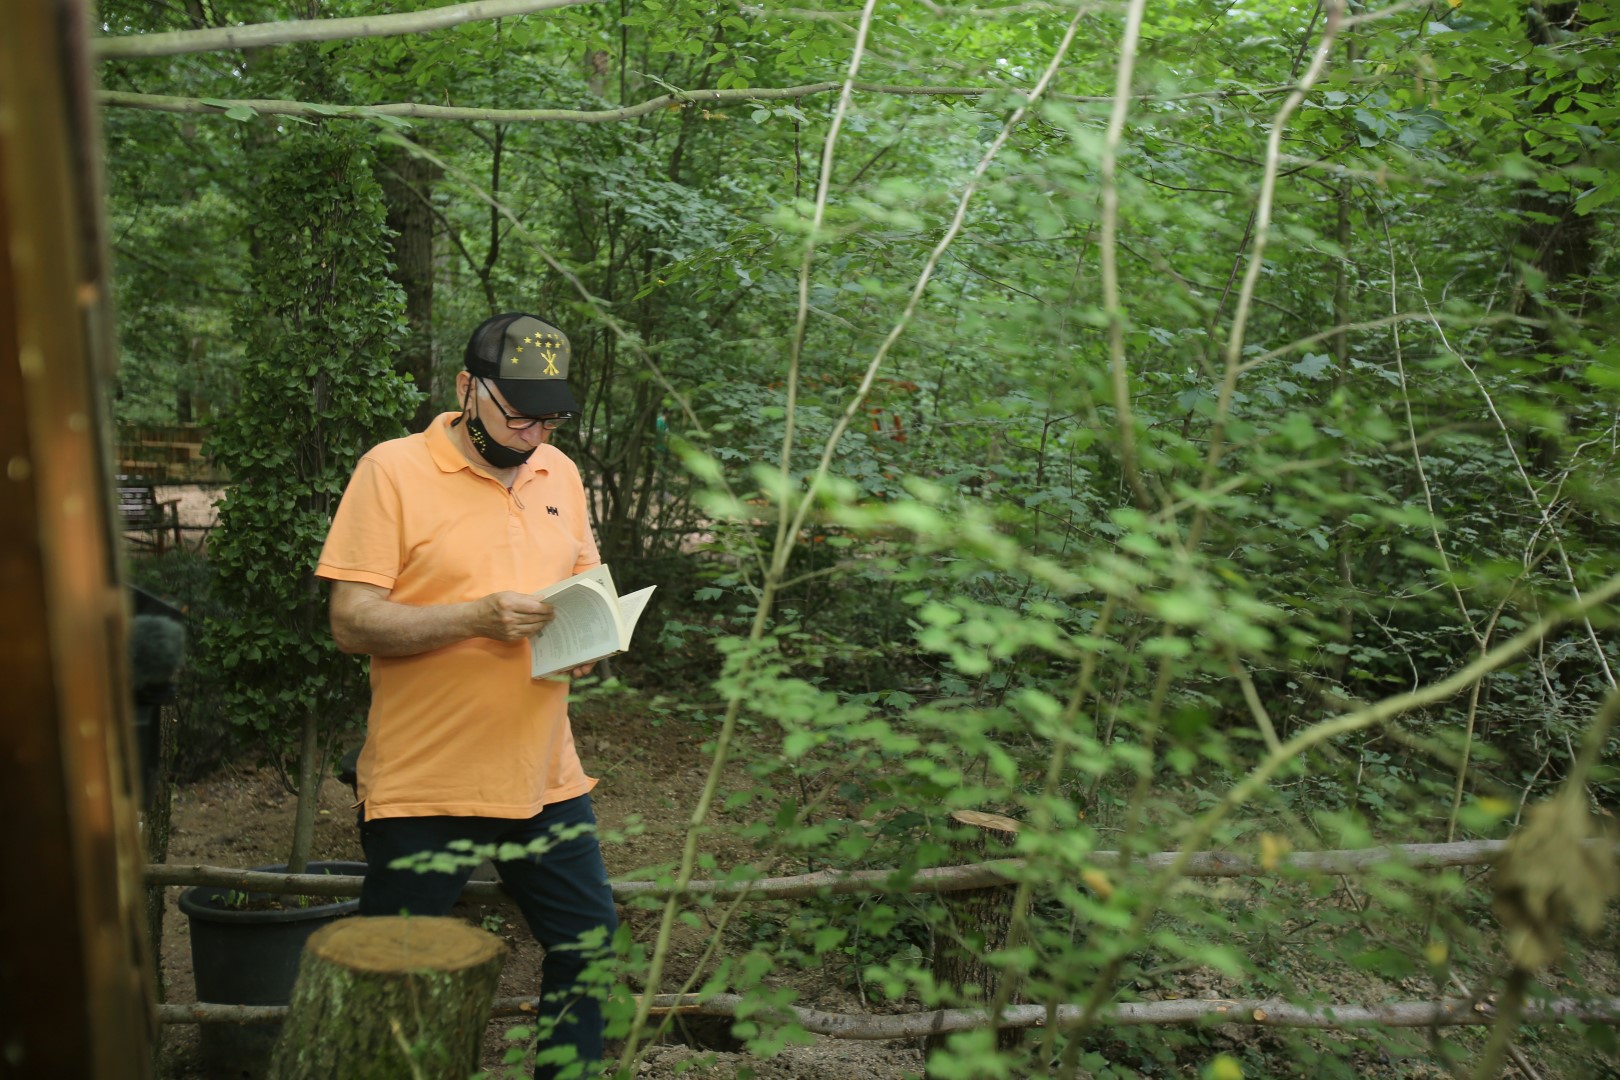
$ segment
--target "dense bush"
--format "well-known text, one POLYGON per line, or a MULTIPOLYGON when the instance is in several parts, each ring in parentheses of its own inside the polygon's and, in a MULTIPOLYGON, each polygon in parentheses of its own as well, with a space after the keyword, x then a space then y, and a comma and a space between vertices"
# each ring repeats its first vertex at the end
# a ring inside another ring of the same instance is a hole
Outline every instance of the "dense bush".
POLYGON ((383 202, 371 168, 369 140, 356 128, 326 125, 287 133, 249 157, 260 182, 259 199, 249 218, 254 258, 248 276, 251 291, 238 312, 237 327, 246 350, 234 400, 215 419, 209 456, 232 478, 209 547, 215 594, 229 616, 206 621, 202 640, 207 671, 221 682, 232 722, 253 728, 297 756, 300 812, 289 864, 300 868, 306 860, 322 763, 337 732, 356 728, 365 714, 367 688, 361 658, 340 655, 328 631, 327 590, 314 577, 315 564, 339 499, 360 455, 379 441, 401 435, 418 395, 390 364, 391 344, 400 331, 401 297, 388 275, 383 202))

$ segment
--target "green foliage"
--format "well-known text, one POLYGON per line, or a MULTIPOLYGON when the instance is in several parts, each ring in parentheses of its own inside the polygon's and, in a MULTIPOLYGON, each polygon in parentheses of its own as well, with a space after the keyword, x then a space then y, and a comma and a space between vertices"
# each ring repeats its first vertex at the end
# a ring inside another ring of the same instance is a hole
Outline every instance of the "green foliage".
POLYGON ((227 686, 232 720, 261 730, 279 747, 292 741, 304 716, 315 715, 326 725, 352 724, 362 708, 366 686, 359 660, 338 654, 327 630, 326 595, 312 575, 333 512, 358 456, 382 439, 401 434, 416 395, 389 365, 389 344, 399 330, 400 299, 388 277, 382 207, 362 130, 319 125, 286 132, 250 157, 263 183, 250 225, 249 293, 234 322, 244 355, 234 401, 216 420, 209 453, 232 478, 209 549, 217 601, 227 613, 206 623, 206 661, 227 686))
MULTIPOLYGON (((690 897, 623 953, 637 982, 745 996, 733 1032, 765 1055, 799 1033, 773 1015, 788 976, 825 969, 875 1008, 985 1005, 983 988, 938 985, 932 951, 958 939, 993 967, 1022 972, 1022 1001, 1091 1011, 1002 1047, 981 1028, 935 1055, 939 1075, 1358 1076, 1456 1068, 1478 1049, 1473 1038, 1108 1026, 1110 1003, 1197 997, 1412 1001, 1498 984, 1501 950, 1480 882, 1387 862, 1352 880, 1288 870, 1287 851, 1506 835, 1523 806, 1560 789, 1615 797, 1613 731, 1599 727, 1588 763, 1575 759, 1614 683, 1613 607, 1569 612, 1615 573, 1616 439, 1616 10, 1601 0, 1561 23, 1506 0, 1392 10, 1337 30, 1323 76, 1282 116, 1325 25, 1313 5, 1150 6, 1117 159, 1106 155, 1124 11, 1094 12, 1043 100, 987 166, 954 244, 931 263, 972 171, 1056 49, 1063 20, 1018 8, 970 19, 909 1, 876 9, 861 80, 991 87, 979 96, 856 94, 844 116, 801 309, 799 279, 836 94, 661 109, 624 123, 415 125, 411 137, 436 162, 437 350, 453 366, 468 328, 490 310, 535 309, 570 329, 584 420, 564 441, 599 497, 602 549, 622 575, 665 586, 618 675, 660 687, 657 719, 710 741, 712 803, 666 880, 820 870, 893 870, 893 882, 979 854, 950 811, 990 809, 1020 821, 1009 941, 996 947, 951 925, 943 901, 899 892, 737 908, 690 897), (1212 848, 1260 859, 1266 874, 1221 882, 1101 858, 1212 848), (705 946, 677 959, 671 940, 685 925, 705 946), (1101 281, 1105 244, 1120 300, 1101 281), (1274 181, 1267 222, 1256 193, 1274 181)), ((129 273, 123 287, 154 302, 127 322, 141 362, 158 372, 167 335, 217 333, 221 308, 173 281, 248 282, 254 313, 216 355, 245 367, 218 444, 241 483, 218 560, 239 614, 220 636, 258 716, 351 712, 352 667, 330 654, 307 573, 322 519, 354 455, 402 415, 386 362, 393 315, 373 240, 280 258, 264 236, 324 237, 313 204, 376 222, 363 168, 318 165, 365 145, 354 124, 282 125, 260 115, 176 140, 156 120, 115 117, 115 216, 145 260, 172 267, 189 221, 211 238, 251 213, 250 257, 196 258, 195 274, 129 273), (125 154, 216 154, 188 198, 149 212, 125 154), (317 282, 354 291, 321 333, 301 333, 317 282), (318 461, 301 495, 252 486, 318 461), (270 179, 249 198, 228 183, 230 160, 270 179)), ((321 47, 353 98, 602 109, 670 92, 837 81, 847 72, 855 13, 762 7, 721 14, 652 2, 321 47)), ((127 399, 144 409, 184 380, 131 366, 127 399)), ((1574 1076, 1601 1052, 1552 1033, 1538 1050, 1574 1076)), ((175 65, 164 78, 201 96, 239 97, 219 74, 175 65)), ((1563 943, 1567 926, 1547 900, 1520 933, 1563 943)), ((631 1002, 609 1009, 634 1050, 654 1026, 631 1002)), ((1613 988, 1573 958, 1562 974, 1595 995, 1613 988)), ((1532 858, 1525 881, 1558 875, 1532 858)))

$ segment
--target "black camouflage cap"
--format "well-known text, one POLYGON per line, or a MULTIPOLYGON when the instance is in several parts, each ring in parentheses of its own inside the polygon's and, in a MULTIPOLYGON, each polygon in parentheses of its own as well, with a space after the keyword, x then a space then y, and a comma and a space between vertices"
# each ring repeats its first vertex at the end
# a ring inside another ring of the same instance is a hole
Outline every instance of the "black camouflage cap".
POLYGON ((486 320, 473 333, 466 348, 465 365, 467 372, 493 382, 512 408, 525 415, 539 416, 580 411, 567 383, 571 350, 568 338, 561 331, 532 315, 508 312, 486 320))

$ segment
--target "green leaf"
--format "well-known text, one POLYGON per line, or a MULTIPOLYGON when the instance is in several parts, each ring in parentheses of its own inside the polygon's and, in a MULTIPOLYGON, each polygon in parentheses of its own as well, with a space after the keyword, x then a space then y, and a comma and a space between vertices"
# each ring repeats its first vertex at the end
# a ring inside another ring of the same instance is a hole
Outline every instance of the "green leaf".
POLYGON ((1307 353, 1289 368, 1291 372, 1304 378, 1313 379, 1321 378, 1328 374, 1335 366, 1335 362, 1330 355, 1323 353, 1307 353))

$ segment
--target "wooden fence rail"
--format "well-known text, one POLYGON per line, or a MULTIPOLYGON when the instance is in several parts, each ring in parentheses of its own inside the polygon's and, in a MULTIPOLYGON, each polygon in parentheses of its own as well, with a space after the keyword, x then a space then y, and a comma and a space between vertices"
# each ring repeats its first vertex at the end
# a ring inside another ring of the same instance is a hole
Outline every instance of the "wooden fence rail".
MULTIPOLYGON (((1330 1029, 1362 1027, 1446 1027, 1490 1024, 1497 1014, 1488 999, 1453 998, 1430 1001, 1304 1005, 1269 999, 1195 999, 1118 1003, 1105 1008, 1099 1020, 1108 1026, 1237 1025, 1330 1029)), ((765 900, 867 892, 943 893, 1016 881, 1024 860, 1006 859, 965 865, 926 869, 907 876, 893 871, 824 872, 741 881, 703 880, 691 882, 684 895, 765 900)), ((1442 844, 1388 845, 1374 848, 1290 853, 1267 865, 1257 858, 1223 852, 1195 852, 1182 868, 1186 876, 1226 878, 1270 876, 1287 871, 1338 874, 1362 873, 1387 862, 1425 870, 1489 864, 1504 848, 1504 841, 1485 840, 1442 844)), ((954 1009, 902 1014, 839 1013, 789 1005, 760 1014, 832 1038, 866 1040, 914 1039, 984 1026, 988 1018, 984 1010, 954 1009)), ((292 875, 197 865, 148 865, 145 878, 154 885, 208 885, 251 891, 329 896, 358 896, 362 877, 342 875, 292 875)), ((284 1019, 287 1007, 198 1003, 161 1005, 157 1015, 162 1023, 260 1023, 284 1019)), ((1573 1020, 1620 1023, 1620 998, 1546 1000, 1528 1004, 1521 1023, 1547 1024, 1573 1020)), ((734 1017, 744 998, 723 993, 710 997, 666 995, 655 996, 652 1013, 734 1017)), ((1002 1011, 998 1028, 1064 1027, 1081 1019, 1079 1006, 1013 1005, 1002 1011)), ((1120 852, 1098 851, 1088 857, 1095 867, 1161 869, 1181 858, 1176 852, 1153 853, 1126 860, 1120 852)), ((615 900, 668 897, 673 889, 662 882, 613 881, 615 900)), ((495 1002, 496 1016, 533 1014, 535 998, 504 998, 495 1002)), ((504 895, 496 882, 474 882, 463 889, 464 899, 495 901, 504 895)))
MULTIPOLYGON (((1237 1025, 1321 1029, 1338 1029, 1373 1026, 1405 1028, 1490 1025, 1497 1015, 1490 1001, 1451 997, 1436 1001, 1301 1005, 1273 999, 1183 999, 1115 1004, 1104 1008, 1098 1021, 1105 1026, 1237 1025)), ((868 1040, 912 1039, 981 1027, 988 1021, 984 1010, 955 1009, 899 1014, 838 1013, 796 1006, 749 1011, 751 1017, 798 1024, 808 1032, 839 1039, 868 1040)), ((288 1007, 198 1004, 160 1005, 158 1018, 164 1023, 261 1023, 285 1019, 288 1007)), ((1613 1023, 1620 1019, 1620 998, 1573 999, 1565 998, 1528 1003, 1520 1023, 1548 1024, 1574 1020, 1613 1023)), ((652 1015, 671 1014, 735 1017, 744 997, 724 993, 703 999, 696 995, 658 995, 653 1000, 652 1015)), ((1003 1010, 998 1028, 1032 1028, 1071 1025, 1080 1019, 1082 1007, 1062 1004, 1052 1011, 1041 1005, 1017 1005, 1003 1010)), ((533 1015, 536 997, 497 998, 493 1012, 496 1016, 533 1015)))
MULTIPOLYGON (((748 881, 696 880, 689 883, 685 896, 765 900, 859 893, 938 893, 980 888, 1016 881, 1024 860, 1007 859, 957 866, 924 869, 907 876, 892 870, 856 871, 825 871, 793 876, 759 878, 748 881)), ((1391 845, 1372 848, 1288 853, 1267 866, 1259 858, 1224 852, 1193 852, 1182 871, 1186 876, 1222 878, 1272 876, 1284 870, 1338 875, 1360 873, 1389 862, 1419 869, 1488 865, 1503 849, 1506 841, 1479 840, 1444 844, 1391 845)), ((146 882, 156 885, 207 885, 259 892, 346 897, 360 895, 360 876, 280 874, 201 865, 153 864, 146 868, 146 882)), ((657 881, 613 881, 614 900, 669 897, 673 888, 657 881)), ((470 900, 497 900, 504 895, 495 882, 469 882, 461 895, 470 900)), ((1172 865, 1180 856, 1174 852, 1160 852, 1129 859, 1130 866, 1154 870, 1172 865)), ((1117 868, 1128 862, 1118 851, 1093 851, 1088 862, 1100 868, 1117 868)))

